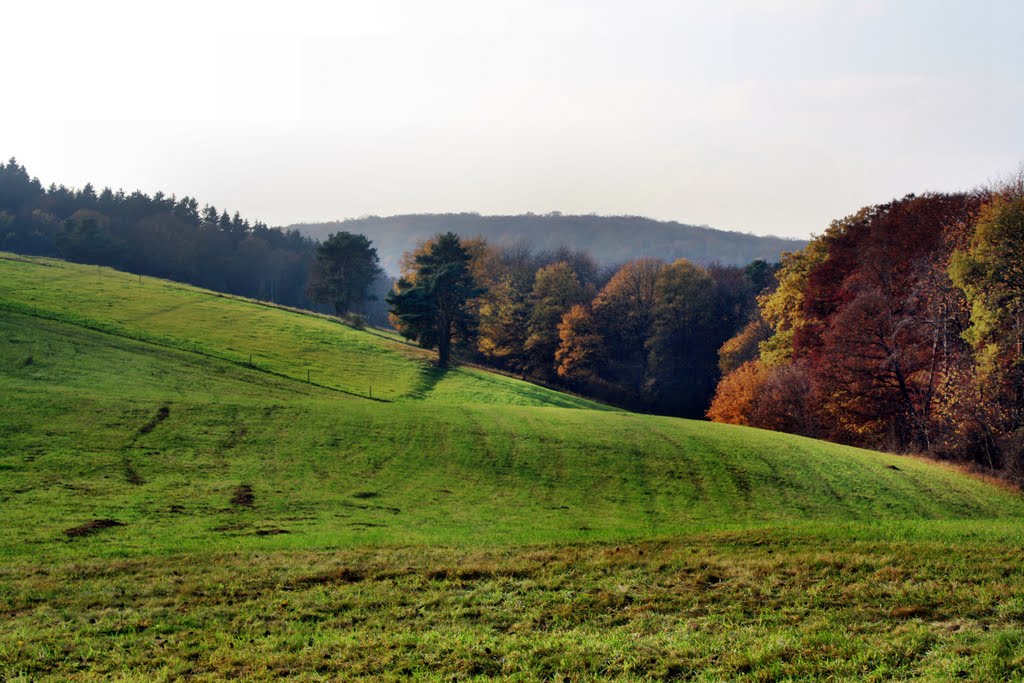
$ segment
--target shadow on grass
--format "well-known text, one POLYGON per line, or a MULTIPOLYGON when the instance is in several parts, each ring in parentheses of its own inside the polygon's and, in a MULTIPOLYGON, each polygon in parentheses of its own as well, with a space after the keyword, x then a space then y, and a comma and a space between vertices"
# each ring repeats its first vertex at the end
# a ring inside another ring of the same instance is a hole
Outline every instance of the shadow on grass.
POLYGON ((420 368, 420 373, 415 385, 406 396, 418 400, 423 400, 430 394, 445 375, 447 371, 431 363, 423 364, 420 368))

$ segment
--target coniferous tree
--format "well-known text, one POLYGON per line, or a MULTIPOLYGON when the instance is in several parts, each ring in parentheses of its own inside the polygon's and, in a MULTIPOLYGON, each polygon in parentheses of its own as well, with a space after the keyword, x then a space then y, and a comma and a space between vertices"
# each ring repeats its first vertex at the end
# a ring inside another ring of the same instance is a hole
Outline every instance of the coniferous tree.
POLYGON ((158 191, 155 195, 104 188, 98 193, 92 184, 78 190, 52 184, 46 189, 14 159, 0 165, 0 250, 43 256, 56 256, 184 282, 213 289, 296 306, 311 306, 303 291, 316 243, 297 232, 272 229, 259 221, 251 226, 238 215, 235 222, 225 211, 217 217, 213 206, 200 210, 197 200, 187 196, 179 200, 158 191))
POLYGON ((435 237, 426 250, 416 255, 413 262, 413 278, 401 278, 386 300, 403 336, 416 341, 424 348, 438 348, 438 365, 444 369, 449 365, 453 341, 467 342, 475 335, 476 321, 469 302, 483 292, 476 284, 469 268, 470 255, 456 234, 450 232, 435 237))
POLYGON ((359 307, 372 296, 370 292, 374 281, 383 274, 376 250, 365 236, 340 231, 332 235, 318 247, 310 276, 310 283, 307 289, 307 296, 319 303, 327 303, 333 306, 336 315, 341 316, 359 307))

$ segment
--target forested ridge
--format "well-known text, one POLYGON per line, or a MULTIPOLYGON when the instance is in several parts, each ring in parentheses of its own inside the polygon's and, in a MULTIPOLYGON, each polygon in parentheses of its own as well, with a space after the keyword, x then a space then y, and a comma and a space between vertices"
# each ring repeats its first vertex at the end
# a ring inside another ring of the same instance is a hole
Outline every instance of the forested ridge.
POLYGON ((548 214, 482 215, 476 213, 416 214, 385 216, 369 216, 332 222, 296 224, 289 226, 317 239, 324 239, 330 234, 340 231, 364 234, 375 243, 386 271, 396 274, 402 254, 412 245, 439 233, 451 231, 465 238, 482 237, 492 244, 508 246, 522 241, 539 250, 551 250, 567 245, 584 250, 602 264, 623 263, 637 258, 654 257, 671 261, 681 257, 703 264, 717 263, 742 266, 754 260, 777 261, 781 253, 803 248, 807 241, 729 231, 671 221, 659 221, 637 216, 572 215, 553 212, 548 214))

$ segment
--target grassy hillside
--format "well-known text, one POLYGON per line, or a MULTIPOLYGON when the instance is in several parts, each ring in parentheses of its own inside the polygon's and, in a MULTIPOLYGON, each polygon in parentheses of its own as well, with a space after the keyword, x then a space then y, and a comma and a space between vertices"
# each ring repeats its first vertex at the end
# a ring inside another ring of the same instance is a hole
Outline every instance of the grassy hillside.
POLYGON ((705 524, 824 519, 863 520, 949 519, 1019 515, 1024 509, 1019 497, 931 464, 766 432, 613 411, 526 383, 468 368, 441 374, 409 347, 323 319, 111 271, 47 261, 38 263, 0 259, 0 295, 5 427, 5 494, 17 520, 2 550, 39 553, 29 538, 60 538, 62 530, 95 518, 117 518, 128 526, 102 535, 102 549, 119 552, 225 547, 333 547, 372 542, 497 543, 668 535, 705 524), (252 488, 253 505, 231 506, 233 491, 244 484, 252 488))
POLYGON ((371 331, 359 332, 326 319, 105 269, 7 256, 0 259, 0 504, 5 522, 0 539, 0 611, 9 622, 0 636, 0 678, 139 678, 294 676, 306 680, 355 675, 450 679, 480 676, 603 678, 834 677, 856 679, 924 676, 987 679, 1021 677, 1024 571, 1014 551, 1024 540, 1024 503, 1019 495, 936 464, 755 430, 621 412, 474 368, 437 372, 422 352, 371 331))
POLYGON ((323 317, 296 314, 242 299, 166 281, 128 275, 106 268, 81 266, 48 259, 31 260, 10 255, 0 260, 0 305, 5 311, 52 319, 77 326, 246 365, 260 371, 315 384, 342 393, 391 401, 427 400, 436 404, 491 403, 596 408, 595 404, 504 377, 470 369, 441 373, 426 362, 427 354, 373 333, 356 331, 323 317))

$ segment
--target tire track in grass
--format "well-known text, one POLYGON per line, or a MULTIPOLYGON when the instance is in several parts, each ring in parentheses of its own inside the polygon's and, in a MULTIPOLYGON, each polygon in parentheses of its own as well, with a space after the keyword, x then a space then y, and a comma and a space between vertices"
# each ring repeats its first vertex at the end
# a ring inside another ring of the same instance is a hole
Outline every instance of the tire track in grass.
POLYGON ((134 466, 130 453, 135 448, 139 439, 151 433, 170 416, 170 402, 165 402, 159 407, 154 415, 136 431, 129 441, 122 449, 122 467, 126 481, 130 484, 137 486, 143 485, 147 482, 134 466))
MULTIPOLYGON (((679 439, 669 435, 665 429, 649 425, 648 433, 660 439, 670 446, 673 457, 670 459, 673 465, 681 466, 684 474, 683 480, 689 484, 692 490, 688 498, 691 507, 709 499, 705 484, 703 471, 698 467, 697 462, 691 455, 689 450, 679 439)), ((676 480, 681 479, 677 475, 676 480)))

